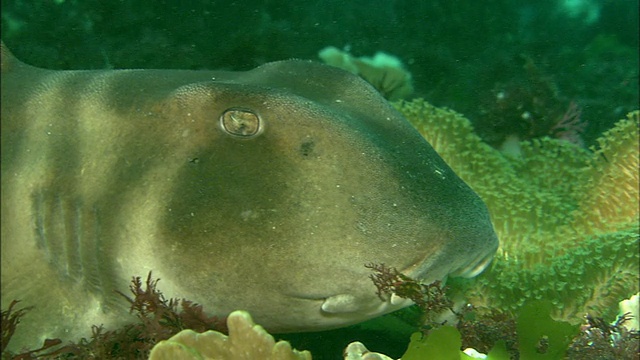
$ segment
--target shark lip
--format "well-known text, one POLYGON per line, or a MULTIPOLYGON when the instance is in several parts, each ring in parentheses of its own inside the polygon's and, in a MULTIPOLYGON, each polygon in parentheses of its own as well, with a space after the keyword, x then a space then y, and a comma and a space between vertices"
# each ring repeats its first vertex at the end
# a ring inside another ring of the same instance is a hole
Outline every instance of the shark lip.
POLYGON ((409 299, 405 298, 399 296, 394 293, 392 293, 389 300, 390 304, 394 306, 402 306, 410 304, 408 303, 413 303, 413 301, 409 299))
POLYGON ((494 252, 490 252, 489 254, 484 254, 475 258, 474 261, 469 262, 466 266, 459 268, 451 273, 451 276, 457 276, 466 278, 470 278, 474 277, 478 275, 486 269, 490 264, 494 256, 494 252))
POLYGON ((426 254, 410 265, 399 271, 404 275, 423 283, 430 282, 447 278, 448 276, 470 278, 477 276, 489 266, 494 256, 495 251, 481 252, 474 257, 469 259, 465 262, 451 268, 445 273, 434 274, 433 269, 434 262, 437 261, 437 254, 429 253, 426 254))
POLYGON ((431 253, 427 253, 416 261, 407 267, 406 267, 399 272, 406 276, 421 282, 425 280, 425 276, 428 272, 428 259, 434 255, 431 253))

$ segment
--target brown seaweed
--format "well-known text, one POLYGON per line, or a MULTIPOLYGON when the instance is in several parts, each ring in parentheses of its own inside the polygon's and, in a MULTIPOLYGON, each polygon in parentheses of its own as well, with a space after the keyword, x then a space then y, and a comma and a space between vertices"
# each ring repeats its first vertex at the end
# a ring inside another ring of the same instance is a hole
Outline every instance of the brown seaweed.
POLYGON ((13 301, 7 310, 2 312, 2 342, 3 358, 16 359, 131 359, 146 359, 153 346, 158 342, 169 338, 184 329, 191 329, 198 332, 210 330, 226 331, 225 319, 207 316, 200 305, 191 301, 177 298, 166 299, 157 287, 159 279, 153 279, 150 271, 143 285, 141 277, 133 277, 130 286, 131 297, 118 291, 131 305, 130 311, 137 316, 138 321, 115 330, 106 330, 101 326, 94 325, 91 330, 92 334, 89 339, 84 338, 76 343, 72 342, 61 346, 62 339, 46 339, 42 347, 17 354, 11 354, 4 351, 21 319, 30 308, 25 308, 15 311, 14 307, 19 301, 13 301))

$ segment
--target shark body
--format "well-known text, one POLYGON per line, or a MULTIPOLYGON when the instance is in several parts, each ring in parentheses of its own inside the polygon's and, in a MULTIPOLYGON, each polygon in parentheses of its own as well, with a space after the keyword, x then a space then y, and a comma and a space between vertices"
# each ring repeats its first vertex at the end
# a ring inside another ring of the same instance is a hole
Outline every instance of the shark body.
POLYGON ((379 299, 365 263, 385 263, 427 283, 450 276, 476 276, 490 261, 498 245, 485 204, 445 163, 430 146, 368 83, 342 70, 311 62, 294 60, 269 63, 247 72, 146 70, 54 71, 32 67, 18 61, 2 46, 2 238, 2 305, 19 298, 24 306, 35 305, 18 328, 10 347, 39 346, 43 338, 76 338, 89 335, 92 323, 113 326, 131 320, 126 304, 114 290, 126 293, 130 277, 154 272, 166 297, 181 297, 200 303, 209 314, 223 316, 237 309, 248 310, 257 322, 271 332, 312 331, 350 325, 412 304, 409 300, 379 299))

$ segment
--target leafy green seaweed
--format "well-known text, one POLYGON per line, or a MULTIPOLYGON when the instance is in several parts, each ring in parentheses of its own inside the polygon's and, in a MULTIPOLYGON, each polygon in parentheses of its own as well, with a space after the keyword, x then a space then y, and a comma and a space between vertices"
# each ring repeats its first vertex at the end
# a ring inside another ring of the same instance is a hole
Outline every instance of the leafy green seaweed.
POLYGON ((517 321, 517 330, 519 342, 520 356, 523 360, 534 359, 559 359, 563 358, 572 338, 578 334, 578 327, 565 322, 553 320, 550 316, 552 309, 551 303, 547 301, 534 301, 525 304, 518 314, 517 321))

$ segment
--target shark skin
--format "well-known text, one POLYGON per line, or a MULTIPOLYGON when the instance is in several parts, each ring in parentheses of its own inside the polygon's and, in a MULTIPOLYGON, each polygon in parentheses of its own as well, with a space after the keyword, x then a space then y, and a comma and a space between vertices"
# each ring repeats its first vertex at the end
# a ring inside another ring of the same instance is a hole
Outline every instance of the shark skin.
POLYGON ((89 335, 92 324, 104 324, 107 329, 132 320, 126 303, 115 291, 125 292, 132 276, 144 276, 152 270, 165 296, 185 298, 201 304, 209 315, 225 316, 238 308, 250 312, 256 322, 272 332, 314 331, 351 325, 412 304, 404 298, 379 299, 365 263, 384 263, 426 283, 452 276, 475 276, 489 264, 499 244, 483 201, 455 174, 413 127, 366 82, 343 70, 308 61, 292 60, 269 63, 247 72, 172 70, 130 70, 54 71, 31 67, 18 60, 2 45, 1 169, 2 189, 1 265, 2 307, 19 298, 21 306, 36 306, 23 318, 9 348, 38 347, 44 338, 76 339, 89 335))

